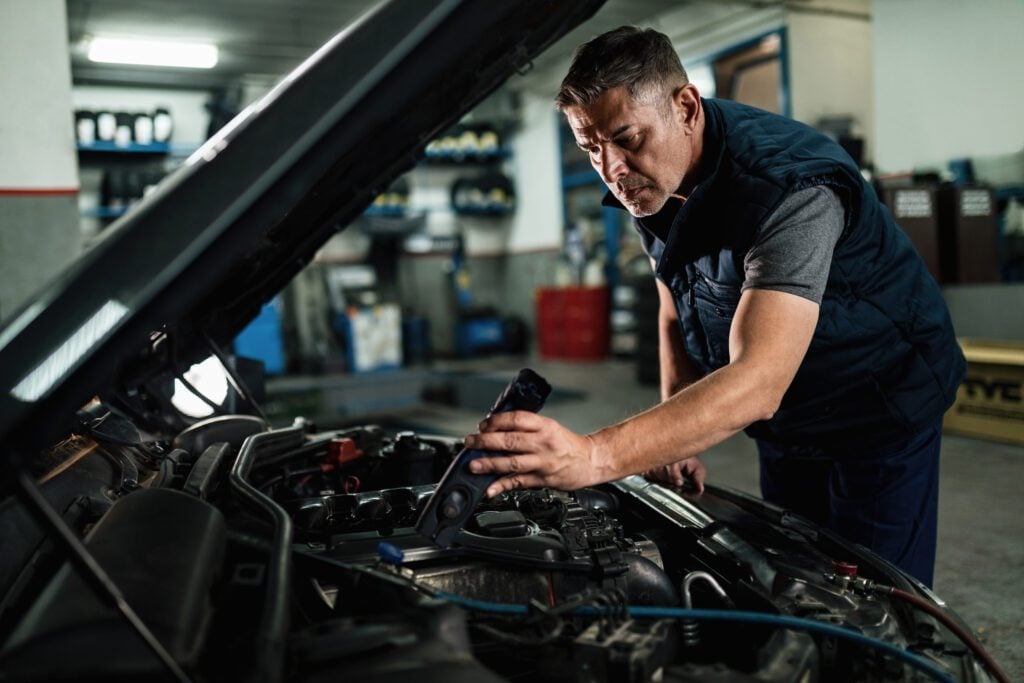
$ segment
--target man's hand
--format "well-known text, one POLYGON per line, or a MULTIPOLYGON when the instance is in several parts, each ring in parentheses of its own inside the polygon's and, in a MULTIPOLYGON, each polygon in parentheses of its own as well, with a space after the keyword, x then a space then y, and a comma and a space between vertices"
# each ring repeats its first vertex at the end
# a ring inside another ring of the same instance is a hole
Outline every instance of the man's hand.
POLYGON ((689 482, 698 494, 704 491, 704 483, 706 476, 706 467, 698 455, 690 458, 644 472, 643 476, 649 480, 665 483, 681 488, 689 482))
POLYGON ((517 488, 551 487, 563 490, 573 490, 612 479, 613 475, 608 468, 598 461, 595 447, 591 437, 577 434, 548 418, 524 410, 495 414, 479 424, 480 433, 467 436, 464 440, 466 447, 477 450, 504 451, 512 455, 475 459, 468 464, 472 473, 494 473, 503 475, 488 488, 487 497, 493 497, 503 492, 517 488))

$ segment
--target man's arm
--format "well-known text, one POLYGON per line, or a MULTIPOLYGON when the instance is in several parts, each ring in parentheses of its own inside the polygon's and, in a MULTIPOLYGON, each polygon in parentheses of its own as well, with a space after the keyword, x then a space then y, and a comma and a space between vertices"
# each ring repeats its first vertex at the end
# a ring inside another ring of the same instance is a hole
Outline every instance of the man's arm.
POLYGON ((779 291, 748 289, 741 297, 730 333, 730 364, 698 381, 658 406, 619 424, 600 430, 592 435, 596 462, 605 469, 611 461, 612 478, 623 476, 651 461, 656 465, 698 454, 754 422, 772 418, 802 361, 817 323, 819 307, 814 301, 779 291))
POLYGON ((772 417, 803 360, 817 323, 819 304, 793 294, 771 290, 749 289, 742 294, 730 333, 730 364, 683 389, 664 402, 639 415, 586 436, 578 435, 548 418, 525 412, 500 413, 481 423, 481 433, 466 437, 466 445, 474 449, 506 451, 515 455, 473 460, 470 466, 473 472, 492 472, 504 475, 487 490, 490 496, 514 488, 548 486, 564 489, 575 489, 658 467, 698 454, 755 421, 772 417))
MULTIPOLYGON (((806 352, 816 326, 819 304, 826 288, 833 250, 845 228, 845 209, 838 195, 826 186, 816 186, 794 192, 784 200, 761 229, 744 262, 745 279, 738 308, 730 330, 730 364, 681 390, 649 411, 584 437, 546 418, 524 413, 509 413, 496 416, 480 424, 484 434, 466 437, 470 447, 509 451, 515 456, 474 460, 473 470, 506 474, 491 487, 491 495, 513 487, 546 485, 570 489, 672 464, 688 457, 685 464, 700 462, 692 457, 751 423, 774 415, 806 352)), ((663 386, 672 389, 686 375, 674 358, 670 358, 670 376, 663 376, 663 386)))
MULTIPOLYGON (((701 375, 685 350, 680 328, 676 306, 670 291, 659 279, 655 278, 659 299, 658 321, 661 401, 666 401, 676 393, 699 379, 701 375)), ((642 474, 649 479, 683 487, 689 480, 697 492, 703 491, 706 474, 706 468, 698 455, 690 458, 647 470, 642 474)))

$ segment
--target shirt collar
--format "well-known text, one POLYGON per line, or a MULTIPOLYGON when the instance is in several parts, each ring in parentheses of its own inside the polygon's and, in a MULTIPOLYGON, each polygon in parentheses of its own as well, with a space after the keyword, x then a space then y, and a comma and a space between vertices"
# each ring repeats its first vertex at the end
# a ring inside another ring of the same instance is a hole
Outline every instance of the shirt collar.
POLYGON ((607 190, 601 202, 602 206, 624 210, 626 209, 610 190, 607 190))

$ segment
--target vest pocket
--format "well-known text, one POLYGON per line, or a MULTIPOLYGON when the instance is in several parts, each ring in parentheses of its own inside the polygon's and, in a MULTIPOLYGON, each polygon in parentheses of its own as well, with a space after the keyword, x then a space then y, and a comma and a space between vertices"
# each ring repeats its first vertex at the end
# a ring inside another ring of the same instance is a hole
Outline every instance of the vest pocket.
POLYGON ((931 369, 919 354, 908 344, 906 350, 899 361, 881 369, 873 369, 868 372, 880 400, 891 416, 910 432, 921 428, 931 421, 942 415, 947 406, 942 389, 931 369))
POLYGON ((737 308, 740 296, 740 288, 734 285, 717 282, 699 273, 691 285, 690 295, 701 325, 704 329, 713 365, 720 367, 729 363, 729 337, 732 321, 737 308))

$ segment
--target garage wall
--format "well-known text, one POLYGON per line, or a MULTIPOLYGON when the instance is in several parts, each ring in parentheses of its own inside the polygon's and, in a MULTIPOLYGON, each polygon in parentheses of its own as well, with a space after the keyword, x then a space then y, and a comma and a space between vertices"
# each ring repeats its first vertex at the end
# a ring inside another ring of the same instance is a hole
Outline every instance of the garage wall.
POLYGON ((958 336, 980 339, 1013 340, 1024 342, 1024 317, 1021 313, 1024 309, 1024 283, 1005 283, 1007 284, 947 286, 942 290, 949 308, 955 331, 958 336))
POLYGON ((5 3, 0 30, 0 85, 4 105, 0 108, 0 280, 0 324, 10 318, 17 308, 80 252, 81 243, 77 212, 78 178, 70 100, 71 83, 65 8, 62 0, 5 3))
POLYGON ((811 0, 789 7, 754 7, 750 3, 726 2, 687 3, 660 15, 651 25, 670 36, 685 66, 773 31, 785 28, 790 98, 793 118, 813 125, 824 116, 851 115, 859 123, 855 132, 866 137, 869 152, 873 137, 873 106, 872 33, 870 20, 871 0, 811 0))
POLYGON ((852 116, 855 122, 854 134, 865 138, 865 159, 873 159, 874 123, 874 75, 872 51, 872 27, 869 17, 870 1, 850 2, 845 14, 826 14, 794 11, 788 12, 786 39, 789 61, 790 98, 793 118, 814 125, 825 116, 852 116))
POLYGON ((521 126, 511 143, 513 177, 517 182, 517 210, 512 222, 507 247, 513 253, 530 252, 541 250, 560 250, 562 240, 562 208, 558 129, 558 115, 553 103, 553 95, 546 97, 533 93, 524 93, 522 97, 521 126))
POLYGON ((1024 147, 1024 128, 1021 124, 1024 100, 1020 71, 1024 59, 1024 3, 1019 0, 976 0, 964 3, 958 0, 881 0, 873 3, 874 26, 876 155, 880 171, 893 172, 925 167, 945 168, 949 159, 1017 151, 1024 147))
POLYGON ((0 71, 0 84, 4 104, 0 111, 0 133, 3 137, 3 155, 0 161, 0 187, 26 189, 77 188, 76 159, 70 105, 71 84, 69 55, 66 39, 66 22, 63 0, 41 0, 30 3, 5 3, 3 20, 0 24, 0 59, 5 66, 0 71))
POLYGON ((555 268, 561 253, 563 228, 562 198, 558 132, 560 114, 553 107, 553 94, 528 92, 522 95, 522 126, 512 142, 514 171, 517 180, 518 206, 511 228, 507 255, 501 275, 501 313, 520 317, 532 331, 535 325, 535 290, 553 284, 555 268))
MULTIPOLYGON (((1024 90, 1020 86, 1020 65, 1024 63, 1024 4, 1018 0, 978 0, 968 3, 951 0, 885 0, 873 2, 874 25, 876 158, 879 169, 886 173, 925 168, 946 169, 949 159, 1014 152, 1024 147, 1024 126, 1020 125, 1024 104, 1024 90)), ((1019 312, 1024 304, 1024 285, 949 286, 943 289, 958 336, 1024 340, 1024 316, 1007 315, 1007 311, 1019 312)))

